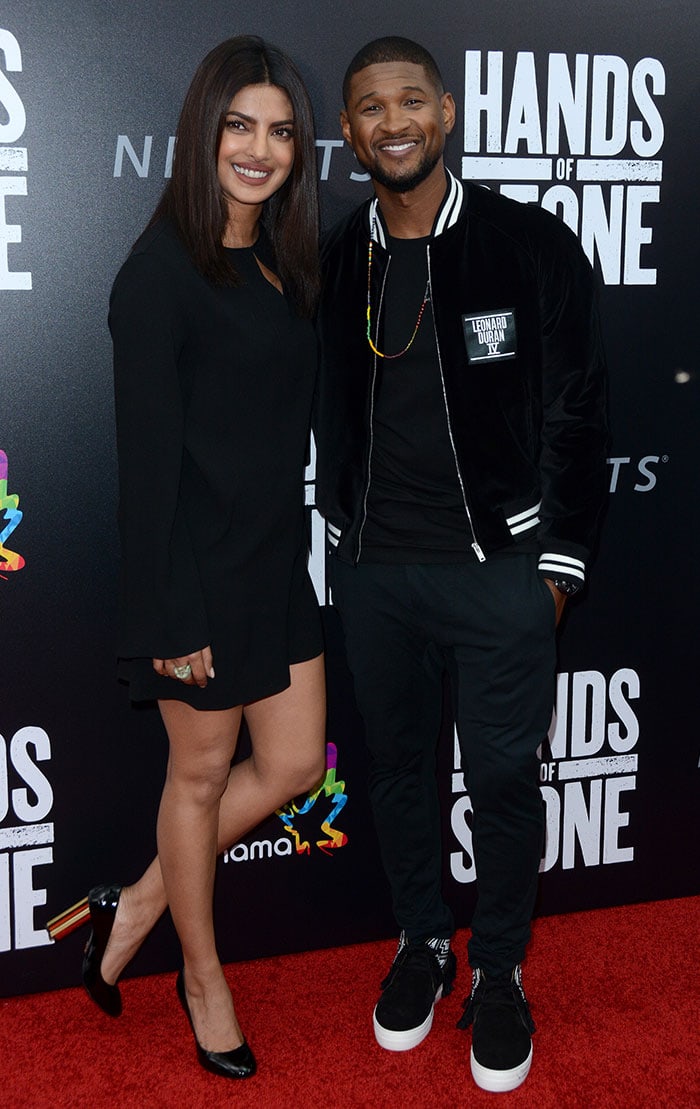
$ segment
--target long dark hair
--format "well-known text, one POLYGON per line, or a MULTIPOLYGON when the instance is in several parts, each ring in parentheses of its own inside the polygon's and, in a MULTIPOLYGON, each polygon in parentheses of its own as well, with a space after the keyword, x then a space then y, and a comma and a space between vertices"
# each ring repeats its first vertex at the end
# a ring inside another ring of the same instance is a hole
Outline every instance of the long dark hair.
POLYGON ((217 174, 217 155, 228 109, 234 96, 244 87, 262 84, 277 87, 287 95, 292 105, 294 124, 294 159, 291 173, 281 188, 264 204, 263 221, 273 245, 278 275, 301 315, 310 317, 314 311, 319 289, 319 207, 313 113, 306 88, 293 62, 280 50, 256 36, 237 36, 218 45, 206 56, 195 73, 180 114, 172 174, 150 223, 167 216, 174 224, 196 268, 215 284, 236 285, 240 281, 221 244, 229 215, 217 174))

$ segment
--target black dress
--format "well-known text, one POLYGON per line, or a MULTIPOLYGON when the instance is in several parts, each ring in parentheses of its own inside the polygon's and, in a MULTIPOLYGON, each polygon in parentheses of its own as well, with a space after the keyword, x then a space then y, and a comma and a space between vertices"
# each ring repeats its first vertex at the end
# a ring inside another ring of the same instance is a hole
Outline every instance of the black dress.
POLYGON ((289 686, 289 664, 317 656, 322 650, 318 606, 308 574, 303 479, 316 361, 314 331, 260 272, 255 255, 274 270, 270 245, 263 233, 254 248, 231 251, 232 262, 245 283, 239 287, 215 287, 196 271, 172 227, 164 221, 145 232, 115 279, 110 304, 110 327, 113 339, 120 490, 119 519, 121 541, 119 654, 121 676, 129 680, 131 699, 175 698, 206 710, 229 708, 268 696, 289 686), (150 659, 179 657, 211 644, 216 675, 203 690, 154 673, 150 659))

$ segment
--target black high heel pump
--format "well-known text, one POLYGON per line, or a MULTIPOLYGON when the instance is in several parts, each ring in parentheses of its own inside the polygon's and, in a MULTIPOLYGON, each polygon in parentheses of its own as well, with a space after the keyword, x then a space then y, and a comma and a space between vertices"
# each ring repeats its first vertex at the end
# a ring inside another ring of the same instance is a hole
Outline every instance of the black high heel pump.
POLYGON ((92 928, 84 953, 82 965, 82 980, 88 994, 103 1012, 112 1017, 119 1017, 122 1011, 122 1002, 118 986, 106 983, 101 975, 101 964, 111 933, 122 889, 120 885, 94 887, 88 894, 87 902, 92 928))
POLYGON ((184 975, 182 969, 178 974, 176 981, 176 989, 179 1000, 188 1019, 195 1041, 198 1060, 201 1066, 212 1073, 226 1077, 240 1079, 251 1077, 256 1073, 257 1066, 255 1058, 246 1040, 238 1047, 226 1052, 215 1052, 204 1049, 198 1042, 187 1000, 184 983, 184 975))

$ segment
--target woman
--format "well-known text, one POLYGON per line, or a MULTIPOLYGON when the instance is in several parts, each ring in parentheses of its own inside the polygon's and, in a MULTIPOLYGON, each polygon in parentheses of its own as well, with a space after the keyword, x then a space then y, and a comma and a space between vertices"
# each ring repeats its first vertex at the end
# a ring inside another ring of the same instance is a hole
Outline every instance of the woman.
POLYGON ((95 888, 87 898, 93 930, 86 949, 82 975, 89 994, 108 1014, 122 1011, 117 978, 168 903, 181 944, 184 964, 176 986, 194 1033, 200 1064, 222 1075, 245 1078, 255 1072, 255 1060, 240 1030, 215 946, 212 897, 216 856, 289 799, 312 788, 324 774, 324 683, 318 610, 308 574, 303 502, 303 477, 316 348, 311 323, 318 286, 318 211, 312 109, 298 73, 283 53, 257 38, 240 36, 218 45, 200 64, 179 117, 174 172, 152 219, 115 280, 109 311, 114 353, 122 544, 120 666, 134 700, 157 699, 170 744, 167 776, 157 820, 158 856, 135 886, 95 888), (230 769, 242 716, 251 734, 252 756, 230 769))

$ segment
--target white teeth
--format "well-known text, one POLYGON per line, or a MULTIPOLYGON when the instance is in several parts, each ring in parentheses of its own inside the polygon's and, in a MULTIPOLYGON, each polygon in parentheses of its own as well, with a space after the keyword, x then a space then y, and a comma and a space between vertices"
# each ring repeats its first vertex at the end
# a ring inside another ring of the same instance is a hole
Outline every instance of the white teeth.
POLYGON ((247 168, 234 163, 234 168, 236 172, 244 176, 256 179, 262 179, 268 176, 268 171, 259 171, 247 168))
POLYGON ((385 146, 383 149, 395 152, 402 152, 415 146, 415 142, 409 142, 401 144, 394 144, 385 146))

